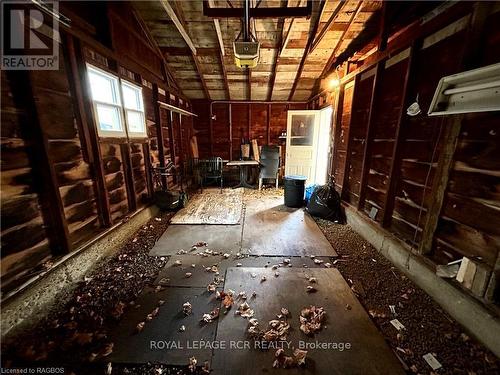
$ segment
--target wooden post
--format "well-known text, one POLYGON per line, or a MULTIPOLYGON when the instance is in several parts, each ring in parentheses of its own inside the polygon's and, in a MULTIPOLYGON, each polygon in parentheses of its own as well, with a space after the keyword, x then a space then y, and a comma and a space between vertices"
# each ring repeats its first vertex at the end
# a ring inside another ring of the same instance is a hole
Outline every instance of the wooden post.
MULTIPOLYGON (((165 168, 165 154, 163 136, 163 131, 162 127, 160 111, 160 107, 158 103, 159 100, 158 85, 154 83, 153 86, 153 101, 154 115, 156 126, 157 142, 159 158, 159 163, 161 168, 165 168)), ((161 186, 162 190, 167 190, 167 180, 166 176, 161 175, 161 186)))
POLYGON ((449 179, 449 175, 453 164, 453 157, 460 132, 462 119, 463 116, 459 115, 450 117, 448 121, 444 124, 445 130, 442 136, 443 143, 437 166, 432 188, 432 197, 427 212, 427 218, 425 223, 419 248, 419 252, 423 254, 429 253, 432 248, 434 234, 437 227, 445 194, 449 179))
POLYGON ((402 142, 404 139, 404 132, 402 128, 402 123, 404 119, 406 109, 410 103, 409 102, 409 94, 414 84, 414 79, 412 74, 415 70, 416 60, 416 55, 420 49, 421 45, 421 41, 416 41, 410 48, 410 52, 407 64, 408 64, 405 76, 403 87, 401 103, 401 108, 399 112, 396 126, 395 141, 392 154, 389 176, 388 177, 388 186, 385 197, 385 202, 383 208, 383 213, 382 226, 387 227, 390 225, 395 202, 395 195, 398 179, 396 175, 396 171, 399 171, 401 163, 400 156, 402 148, 402 142))
POLYGON ((152 167, 151 163, 150 146, 148 142, 147 142, 142 145, 144 158, 145 160, 145 169, 146 179, 148 194, 149 197, 152 197, 154 192, 154 188, 152 178, 152 167))
POLYGON ((248 140, 250 143, 251 139, 251 104, 247 104, 248 106, 248 140))
MULTIPOLYGON (((463 115, 453 115, 448 117, 444 124, 445 130, 442 138, 443 142, 439 159, 433 183, 431 201, 428 208, 426 222, 423 229, 422 238, 418 249, 420 254, 426 254, 432 251, 433 239, 441 213, 451 170, 453 166, 453 158, 461 128, 463 115)), ((491 10, 492 4, 483 4, 477 1, 474 6, 461 58, 461 66, 463 70, 475 68, 478 62, 479 50, 484 44, 481 38, 486 19, 491 10)))
MULTIPOLYGON (((210 147, 210 156, 212 157, 214 156, 213 141, 213 121, 212 116, 214 116, 214 112, 213 114, 212 111, 210 111, 209 116, 209 129, 210 147)), ((214 107, 209 103, 210 108, 212 108, 213 110, 214 107)))
POLYGON ((130 144, 127 140, 125 143, 120 143, 120 148, 123 168, 125 176, 127 196, 128 200, 129 212, 135 211, 137 207, 134 181, 132 165, 131 166, 130 144))
POLYGON ((21 137, 30 145, 26 149, 32 171, 33 185, 38 193, 42 216, 51 250, 54 255, 60 255, 67 254, 71 248, 67 223, 55 173, 54 165, 49 154, 49 147, 48 140, 39 121, 39 113, 31 80, 31 73, 27 71, 6 71, 9 80, 17 83, 12 88, 13 99, 17 108, 26 108, 27 120, 21 122, 21 137))
POLYGON ((351 105, 351 115, 349 120, 349 124, 347 128, 347 135, 346 133, 347 141, 347 145, 345 157, 345 161, 343 175, 342 187, 341 194, 341 198, 345 198, 347 193, 346 186, 346 181, 348 180, 350 164, 351 154, 351 149, 352 143, 351 138, 351 134, 350 130, 352 125, 352 120, 355 106, 354 108, 356 98, 357 86, 359 85, 360 75, 357 75, 354 80, 353 85, 353 91, 351 105))
POLYGON ((229 160, 233 160, 233 148, 232 129, 232 107, 231 103, 228 104, 229 118, 229 160))
POLYGON ((338 155, 338 145, 341 132, 341 123, 343 111, 344 89, 345 85, 341 85, 336 99, 336 103, 335 107, 336 107, 334 114, 335 114, 335 118, 332 124, 334 128, 333 134, 334 141, 333 146, 332 161, 330 169, 331 171, 331 179, 334 184, 336 184, 335 177, 335 170, 337 166, 338 155))
POLYGON ((267 143, 269 146, 270 142, 270 134, 271 118, 272 110, 270 102, 267 107, 267 143))
POLYGON ((87 130, 89 138, 90 150, 93 155, 93 161, 88 160, 90 169, 94 171, 98 209, 101 225, 105 227, 110 227, 112 223, 111 216, 110 207, 106 185, 104 170, 98 134, 94 117, 92 100, 90 92, 90 88, 86 72, 86 68, 81 46, 77 38, 72 37, 72 42, 68 43, 68 50, 72 73, 73 81, 75 85, 77 100, 80 102, 78 106, 80 111, 80 115, 84 126, 87 130))
POLYGON ((373 126, 377 104, 377 100, 383 69, 384 71, 385 59, 377 63, 372 89, 369 113, 368 116, 368 121, 366 133, 362 166, 360 182, 360 188, 358 206, 358 210, 361 210, 365 202, 366 186, 368 174, 370 169, 371 149, 371 142, 373 134, 373 126))

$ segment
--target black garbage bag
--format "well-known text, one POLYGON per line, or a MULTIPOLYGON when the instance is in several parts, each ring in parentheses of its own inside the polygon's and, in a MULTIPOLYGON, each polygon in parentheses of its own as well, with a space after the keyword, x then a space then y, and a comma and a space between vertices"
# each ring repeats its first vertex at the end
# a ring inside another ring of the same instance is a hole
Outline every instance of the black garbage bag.
POLYGON ((323 185, 315 188, 307 204, 306 211, 314 216, 340 223, 345 223, 345 219, 341 207, 341 200, 339 195, 333 186, 329 185, 323 185))

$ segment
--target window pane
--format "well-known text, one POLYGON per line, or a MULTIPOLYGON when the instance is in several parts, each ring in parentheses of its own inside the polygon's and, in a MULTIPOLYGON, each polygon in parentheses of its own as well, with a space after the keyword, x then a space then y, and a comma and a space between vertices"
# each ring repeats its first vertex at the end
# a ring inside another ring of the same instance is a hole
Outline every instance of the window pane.
POLYGON ((91 88, 93 100, 98 101, 104 102, 112 104, 118 104, 118 98, 116 90, 117 89, 116 80, 101 73, 91 69, 89 69, 88 72, 89 80, 91 88))
POLYGON ((290 144, 298 146, 312 146, 313 142, 314 127, 314 123, 315 115, 292 115, 291 136, 290 144))
POLYGON ((97 114, 99 126, 100 130, 106 131, 117 132, 122 132, 123 130, 119 113, 119 109, 115 107, 97 104, 97 114))
POLYGON ((141 90, 137 88, 127 84, 123 83, 122 87, 124 102, 125 107, 129 109, 142 110, 142 94, 141 90))
POLYGON ((127 119, 128 129, 130 133, 139 133, 144 134, 145 132, 145 125, 143 117, 143 114, 140 112, 131 111, 127 111, 127 119))

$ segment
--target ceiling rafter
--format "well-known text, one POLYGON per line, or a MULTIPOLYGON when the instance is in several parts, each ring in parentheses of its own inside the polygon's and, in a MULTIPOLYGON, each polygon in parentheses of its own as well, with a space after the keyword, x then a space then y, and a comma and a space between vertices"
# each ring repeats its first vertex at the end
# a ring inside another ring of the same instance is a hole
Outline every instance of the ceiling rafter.
POLYGON ((320 19, 324 9, 327 0, 322 0, 320 4, 320 11, 318 12, 318 16, 315 20, 312 28, 310 28, 310 32, 307 43, 305 47, 303 56, 302 56, 296 76, 294 81, 289 95, 288 100, 291 101, 293 97, 302 73, 307 56, 312 43, 317 31, 319 24, 320 19))
POLYGON ((361 10, 362 4, 361 0, 357 6, 354 12, 352 13, 347 26, 341 35, 331 54, 329 59, 326 64, 318 80, 320 80, 325 77, 325 72, 328 72, 335 61, 338 50, 342 44, 343 41, 345 36, 355 20, 357 16, 361 10))
POLYGON ((329 30, 335 19, 340 11, 347 2, 343 0, 339 2, 339 3, 328 20, 326 24, 321 30, 316 38, 313 42, 310 50, 309 53, 313 51, 319 44, 329 30))
MULTIPOLYGON (((185 41, 188 45, 191 51, 191 56, 195 66, 195 69, 200 79, 206 98, 210 100, 210 94, 205 80, 200 67, 199 63, 197 59, 197 50, 195 46, 185 28, 185 23, 181 15, 177 15, 167 0, 161 0, 161 3, 170 18, 185 41)), ((179 14, 180 12, 179 8, 178 10, 179 14)))
MULTIPOLYGON (((219 45, 220 49, 219 54, 219 58, 222 70, 224 81, 224 82, 225 89, 227 93, 227 97, 230 101, 230 94, 229 87, 225 65, 224 59, 225 53, 224 40, 223 40, 221 28, 219 19, 214 19, 213 21, 218 40, 219 45)), ((212 8, 215 5, 214 0, 209 0, 209 4, 212 8)))
POLYGON ((132 9, 134 16, 148 40, 151 45, 156 51, 158 55, 162 61, 162 67, 163 73, 167 81, 167 83, 170 87, 170 81, 173 83, 175 88, 179 90, 181 89, 177 82, 175 78, 171 72, 169 68, 166 60, 158 44, 152 35, 148 27, 142 18, 136 10, 132 6, 131 10, 132 9))
POLYGON ((183 38, 186 43, 192 51, 193 55, 197 55, 197 51, 195 46, 184 26, 184 24, 179 18, 173 9, 169 1, 167 0, 160 0, 161 4, 172 21, 183 38))
MULTIPOLYGON (((278 39, 277 43, 276 54, 272 68, 271 75, 269 82, 268 90, 267 101, 271 101, 276 78, 277 68, 279 61, 281 52, 283 48, 282 43, 283 45, 283 33, 285 21, 283 18, 278 21, 278 39)), ((282 0, 281 6, 288 7, 288 0, 282 0)), ((293 23, 293 18, 292 21, 293 23)))

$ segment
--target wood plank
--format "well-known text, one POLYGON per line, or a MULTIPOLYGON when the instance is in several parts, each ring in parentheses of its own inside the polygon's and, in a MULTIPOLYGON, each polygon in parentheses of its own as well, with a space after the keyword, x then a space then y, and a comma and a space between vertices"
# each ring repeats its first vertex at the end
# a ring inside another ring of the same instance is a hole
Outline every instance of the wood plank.
POLYGON ((385 201, 383 207, 383 211, 382 226, 386 227, 389 226, 395 202, 395 195, 397 180, 396 171, 400 171, 401 161, 402 140, 404 139, 404 132, 401 125, 404 119, 405 114, 405 110, 410 103, 409 97, 409 93, 414 83, 414 78, 412 81, 412 73, 414 72, 416 61, 417 60, 415 55, 419 49, 420 43, 418 42, 414 42, 410 50, 404 82, 401 100, 401 107, 399 111, 396 127, 395 140, 391 160, 387 193, 385 197, 385 201))
POLYGON ((364 204, 367 178, 370 167, 370 160, 372 143, 373 129, 373 125, 375 116, 375 112, 377 109, 377 99, 381 84, 383 72, 384 72, 384 62, 382 61, 377 64, 372 88, 368 118, 368 122, 366 131, 362 167, 360 179, 360 190, 359 195, 358 210, 362 208, 364 204))

